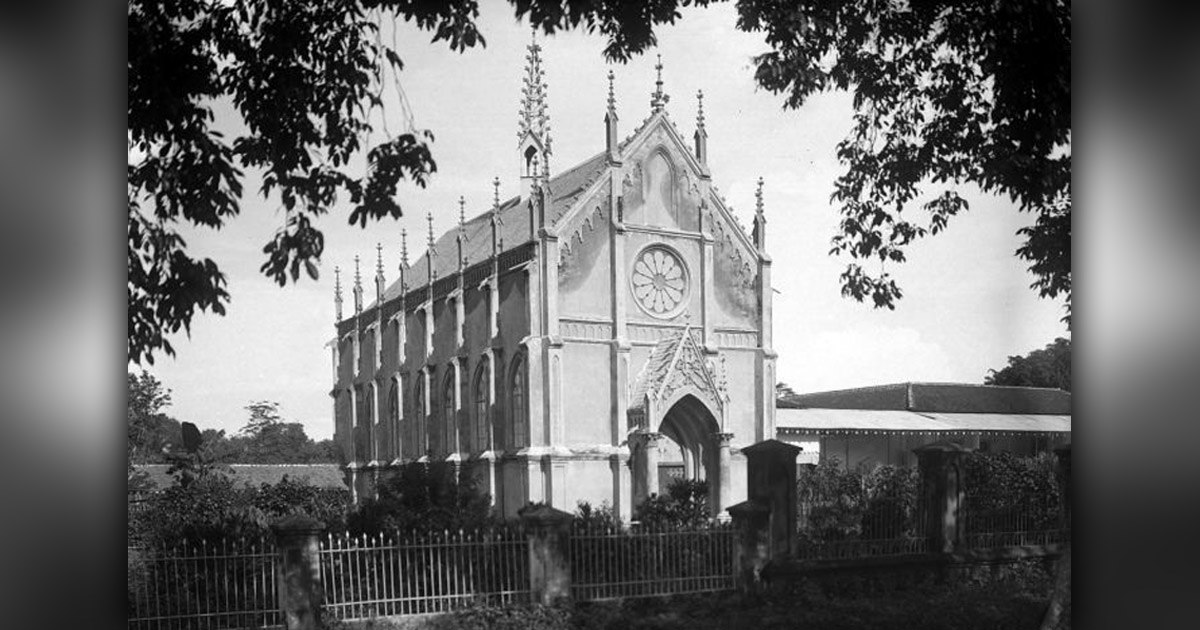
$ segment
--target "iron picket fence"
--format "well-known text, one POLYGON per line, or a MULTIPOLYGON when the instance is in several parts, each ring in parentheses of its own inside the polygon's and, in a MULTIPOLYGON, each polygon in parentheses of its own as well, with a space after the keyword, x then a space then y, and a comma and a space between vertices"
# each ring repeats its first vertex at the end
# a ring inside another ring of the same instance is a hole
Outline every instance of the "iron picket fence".
POLYGON ((576 528, 570 539, 568 559, 571 569, 571 596, 578 600, 594 600, 730 590, 736 586, 733 565, 735 532, 731 526, 716 523, 683 530, 639 525, 623 528, 617 526, 576 528))
POLYGON ((527 538, 518 526, 468 531, 448 531, 425 534, 412 534, 393 539, 374 537, 330 536, 322 540, 320 559, 325 606, 334 616, 346 621, 373 617, 447 612, 472 603, 501 604, 528 600, 530 588, 527 538))
POLYGON ((269 539, 228 539, 224 541, 165 549, 130 547, 127 552, 127 627, 131 630, 216 630, 281 627, 282 621, 276 590, 276 549, 269 539))

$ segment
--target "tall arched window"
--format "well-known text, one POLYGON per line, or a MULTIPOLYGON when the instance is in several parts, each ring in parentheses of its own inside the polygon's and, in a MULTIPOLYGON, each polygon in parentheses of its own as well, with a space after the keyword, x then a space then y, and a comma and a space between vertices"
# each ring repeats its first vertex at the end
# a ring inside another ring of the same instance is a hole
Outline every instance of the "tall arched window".
POLYGON ((427 448, 426 429, 425 400, 424 391, 426 374, 418 372, 414 383, 412 400, 413 402, 410 426, 412 435, 410 451, 414 459, 425 456, 427 448))
POLYGON ((527 369, 523 357, 518 356, 514 361, 510 370, 509 405, 509 421, 511 433, 510 445, 514 448, 520 448, 528 445, 527 369))
POLYGON ((379 450, 380 438, 380 417, 378 411, 378 402, 379 396, 377 383, 371 382, 367 388, 368 427, 369 431, 369 447, 370 459, 373 461, 378 461, 380 456, 379 450))
POLYGON ((455 431, 456 418, 455 397, 455 386, 454 369, 449 365, 443 383, 441 401, 440 444, 439 455, 448 454, 456 448, 455 431))
POLYGON ((390 458, 402 458, 400 430, 400 403, 399 398, 400 388, 398 378, 391 379, 391 383, 388 402, 388 425, 390 458))
POLYGON ((490 367, 487 357, 483 357, 476 372, 473 389, 474 399, 474 426, 473 435, 474 441, 473 450, 477 452, 483 452, 491 449, 491 421, 489 393, 490 367))

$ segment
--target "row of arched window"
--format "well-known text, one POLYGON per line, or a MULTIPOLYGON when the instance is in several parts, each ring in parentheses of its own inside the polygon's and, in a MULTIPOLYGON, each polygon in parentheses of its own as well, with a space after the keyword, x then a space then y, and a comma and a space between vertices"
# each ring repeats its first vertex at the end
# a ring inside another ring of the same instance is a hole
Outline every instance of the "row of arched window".
POLYGON ((398 376, 391 380, 385 419, 375 417, 373 391, 359 398, 359 427, 354 430, 356 460, 400 459, 410 461, 425 456, 440 458, 454 452, 467 456, 489 450, 512 450, 528 445, 528 379, 526 362, 523 355, 518 355, 510 364, 505 378, 496 382, 497 391, 494 405, 491 397, 492 367, 487 357, 482 357, 475 369, 471 379, 458 380, 454 366, 448 365, 431 379, 422 372, 402 379, 398 376), (461 385, 458 400, 454 389, 461 385), (381 419, 388 424, 380 427, 381 419))

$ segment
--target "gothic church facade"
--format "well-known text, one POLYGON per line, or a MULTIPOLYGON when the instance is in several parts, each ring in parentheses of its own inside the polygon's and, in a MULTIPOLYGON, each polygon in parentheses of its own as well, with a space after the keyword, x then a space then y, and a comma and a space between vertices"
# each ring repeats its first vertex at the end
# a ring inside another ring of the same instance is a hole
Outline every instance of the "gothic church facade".
POLYGON ((665 476, 707 480, 714 516, 745 498, 745 463, 739 449, 774 436, 775 355, 772 349, 771 262, 765 251, 766 228, 760 186, 753 230, 747 235, 711 185, 702 106, 689 143, 668 116, 660 75, 646 121, 620 141, 610 73, 604 150, 575 167, 554 173, 540 47, 532 43, 527 58, 517 158, 521 168, 521 194, 469 219, 461 209, 458 227, 436 239, 430 230, 425 252, 410 265, 405 242, 398 278, 387 286, 381 261, 376 268, 374 302, 364 306, 362 279, 355 270, 352 313, 344 317, 340 283, 337 290, 337 336, 333 343, 335 438, 345 456, 347 481, 358 497, 369 494, 378 476, 401 464, 416 461, 451 461, 492 497, 498 511, 509 516, 530 502, 543 502, 571 512, 579 501, 611 505, 627 520, 638 503, 664 486, 665 476))

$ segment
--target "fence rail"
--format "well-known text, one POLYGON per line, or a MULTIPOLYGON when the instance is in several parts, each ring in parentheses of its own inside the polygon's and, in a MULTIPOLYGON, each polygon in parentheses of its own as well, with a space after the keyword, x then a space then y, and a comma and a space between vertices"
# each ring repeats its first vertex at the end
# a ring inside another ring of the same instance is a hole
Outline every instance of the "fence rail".
POLYGON ((446 612, 473 602, 499 604, 528 599, 530 590, 527 541, 521 529, 514 527, 465 532, 443 532, 388 540, 381 537, 328 537, 321 541, 320 561, 326 608, 339 618, 346 620, 383 616, 446 612))
POLYGON ((732 563, 735 533, 731 526, 715 525, 684 531, 649 527, 577 529, 571 536, 569 550, 571 573, 571 594, 574 599, 589 600, 719 591, 735 588, 735 577, 732 563))
POLYGON ((127 552, 127 627, 133 630, 219 630, 237 628, 274 628, 282 624, 276 589, 275 559, 277 552, 270 539, 254 540, 231 539, 215 543, 203 543, 199 546, 159 549, 129 548, 127 552))

